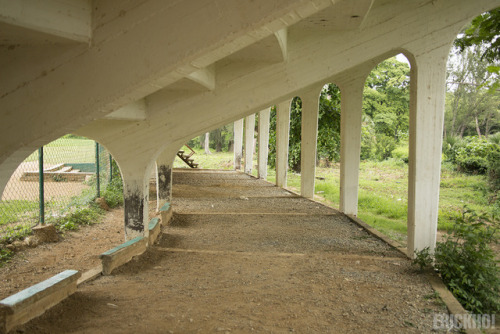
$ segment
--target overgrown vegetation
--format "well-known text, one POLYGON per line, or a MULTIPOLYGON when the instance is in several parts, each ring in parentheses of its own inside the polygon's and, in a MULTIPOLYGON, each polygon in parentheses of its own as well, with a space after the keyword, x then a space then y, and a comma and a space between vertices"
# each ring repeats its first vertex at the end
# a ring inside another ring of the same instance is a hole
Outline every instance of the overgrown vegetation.
POLYGON ((79 208, 74 211, 71 211, 70 213, 55 221, 54 224, 58 229, 62 231, 67 230, 76 230, 82 225, 91 225, 99 222, 101 217, 105 213, 96 203, 90 202, 87 207, 79 208))
POLYGON ((500 270, 496 256, 490 245, 498 243, 498 223, 493 221, 486 215, 478 215, 472 210, 465 208, 456 220, 452 230, 444 236, 444 241, 437 242, 434 255, 431 255, 428 248, 418 252, 414 261, 421 269, 430 266, 434 266, 449 289, 467 310, 476 314, 494 314, 500 311, 500 270))
POLYGON ((123 197, 123 183, 120 172, 118 166, 114 160, 112 162, 112 175, 111 182, 109 182, 106 188, 102 194, 102 196, 105 200, 107 204, 110 208, 114 208, 123 205, 124 198, 123 197))

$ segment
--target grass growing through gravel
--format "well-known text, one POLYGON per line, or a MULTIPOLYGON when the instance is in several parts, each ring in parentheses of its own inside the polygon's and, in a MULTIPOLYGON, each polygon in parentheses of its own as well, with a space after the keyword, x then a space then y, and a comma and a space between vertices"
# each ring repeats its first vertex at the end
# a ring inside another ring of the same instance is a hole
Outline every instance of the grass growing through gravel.
MULTIPOLYGON (((407 225, 406 227, 407 209, 408 165, 401 160, 392 159, 381 162, 371 161, 361 161, 360 170, 358 208, 358 216, 367 223, 388 236, 400 242, 404 245, 406 241, 407 225)), ((488 187, 486 177, 479 175, 466 175, 455 171, 449 165, 443 164, 441 177, 440 200, 438 222, 438 229, 442 231, 451 231, 456 217, 460 215, 460 210, 466 205, 477 212, 484 212, 492 214, 492 209, 488 202, 488 187)), ((325 203, 335 208, 339 207, 340 168, 337 164, 330 168, 318 167, 316 171, 315 193, 325 199, 325 203)), ((206 156, 201 149, 194 157, 196 162, 200 162, 200 168, 221 169, 233 169, 233 152, 215 153, 206 156)), ((300 175, 289 171, 287 178, 287 187, 300 192, 300 175)), ((276 178, 274 170, 269 169, 267 180, 274 183, 276 178)), ((258 175, 255 167, 251 175, 258 175)), ((253 165, 258 164, 255 159, 253 165)))

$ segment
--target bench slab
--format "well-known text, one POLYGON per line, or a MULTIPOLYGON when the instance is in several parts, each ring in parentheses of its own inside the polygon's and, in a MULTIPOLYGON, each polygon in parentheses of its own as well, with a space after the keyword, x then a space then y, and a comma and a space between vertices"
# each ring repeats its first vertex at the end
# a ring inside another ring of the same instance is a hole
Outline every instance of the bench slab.
POLYGON ((24 323, 42 314, 48 309, 63 300, 76 291, 77 287, 77 281, 81 275, 80 271, 72 270, 66 270, 46 280, 19 292, 0 301, 0 333, 6 333, 14 327, 24 323))
POLYGON ((110 275, 114 269, 130 261, 133 257, 141 254, 146 251, 148 238, 147 240, 145 237, 139 236, 124 243, 100 255, 104 275, 110 275))
POLYGON ((152 218, 149 223, 149 245, 153 245, 161 231, 161 223, 159 218, 152 218))

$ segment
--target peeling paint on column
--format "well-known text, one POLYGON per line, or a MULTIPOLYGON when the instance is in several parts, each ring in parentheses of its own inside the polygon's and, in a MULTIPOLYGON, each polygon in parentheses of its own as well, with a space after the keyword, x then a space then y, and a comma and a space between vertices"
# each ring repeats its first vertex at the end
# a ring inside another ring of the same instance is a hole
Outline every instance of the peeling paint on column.
POLYGON ((144 222, 143 215, 144 203, 144 199, 141 193, 137 191, 137 192, 128 193, 124 199, 125 213, 125 229, 135 231, 142 233, 144 232, 144 222))
POLYGON ((160 165, 158 168, 158 194, 160 199, 163 199, 167 201, 170 201, 171 194, 172 178, 172 170, 169 165, 160 165))

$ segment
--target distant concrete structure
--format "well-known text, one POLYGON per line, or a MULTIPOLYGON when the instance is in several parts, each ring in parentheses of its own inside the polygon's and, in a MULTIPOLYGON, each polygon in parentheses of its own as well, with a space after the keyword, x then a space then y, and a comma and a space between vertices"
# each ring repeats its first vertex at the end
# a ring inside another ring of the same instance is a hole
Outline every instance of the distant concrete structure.
MULTIPOLYGON (((303 129, 305 151, 303 158, 303 195, 311 198, 314 187, 315 131, 317 122, 314 98, 323 84, 333 82, 339 86, 342 94, 341 212, 357 214, 361 98, 360 88, 370 70, 382 60, 403 52, 411 64, 410 133, 408 214, 408 247, 410 257, 417 250, 434 246, 436 237, 445 88, 446 62, 452 42, 462 27, 480 13, 500 6, 500 0, 439 0, 435 1, 367 0, 324 0, 184 1, 134 0, 126 2, 78 0, 44 1, 25 0, 7 1, 0 1, 0 63, 2 67, 0 86, 0 187, 2 191, 17 166, 34 150, 67 133, 75 133, 97 140, 111 152, 118 163, 125 182, 125 229, 127 238, 147 236, 149 179, 156 162, 161 168, 158 175, 166 180, 176 150, 191 138, 274 105, 278 105, 277 170, 277 185, 286 186, 289 101, 296 95, 306 101, 303 129)), ((166 201, 168 188, 158 191, 166 201)), ((238 148, 235 137, 235 155, 238 148)))
POLYGON ((244 167, 245 173, 252 174, 252 168, 254 152, 254 147, 255 125, 255 114, 251 114, 245 118, 245 169, 244 167))

